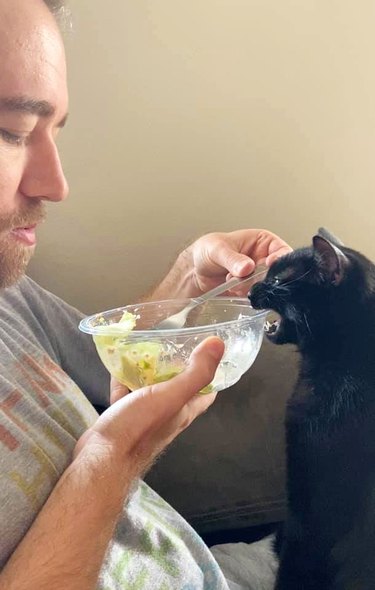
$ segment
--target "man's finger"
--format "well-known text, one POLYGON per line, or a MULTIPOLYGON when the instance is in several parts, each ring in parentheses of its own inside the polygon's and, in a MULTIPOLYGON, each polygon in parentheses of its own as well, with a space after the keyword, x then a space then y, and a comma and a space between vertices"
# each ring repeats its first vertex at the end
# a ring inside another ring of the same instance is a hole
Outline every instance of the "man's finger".
POLYGON ((246 255, 241 253, 235 252, 230 247, 223 249, 217 253, 217 259, 215 262, 219 263, 222 267, 226 269, 232 276, 239 276, 237 277, 245 276, 253 271, 255 267, 255 263, 252 258, 246 255))
POLYGON ((111 377, 110 390, 110 403, 111 405, 129 393, 129 389, 128 388, 113 377, 111 377))
POLYGON ((255 264, 254 260, 249 256, 243 253, 237 251, 231 243, 221 237, 215 241, 214 246, 211 250, 210 257, 211 261, 216 265, 229 273, 233 276, 245 276, 253 271, 255 264))
POLYGON ((275 252, 269 255, 266 259, 266 264, 268 267, 279 258, 291 252, 292 252, 292 248, 290 246, 286 245, 285 245, 275 252))
POLYGON ((225 346, 222 340, 216 337, 209 337, 197 346, 191 355, 187 366, 185 370, 170 381, 153 386, 154 390, 154 395, 168 398, 168 406, 172 415, 178 411, 197 393, 213 381, 217 367, 224 353, 225 346))

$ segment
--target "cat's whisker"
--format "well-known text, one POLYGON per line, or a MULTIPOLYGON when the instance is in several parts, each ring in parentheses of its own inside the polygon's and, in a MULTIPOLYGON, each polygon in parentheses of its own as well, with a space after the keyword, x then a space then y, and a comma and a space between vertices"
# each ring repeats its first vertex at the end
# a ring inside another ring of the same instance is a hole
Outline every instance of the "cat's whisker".
POLYGON ((306 325, 311 336, 312 336, 312 332, 308 322, 306 314, 305 313, 303 314, 305 321, 306 325))
POLYGON ((281 286, 285 287, 290 285, 291 284, 300 280, 309 274, 313 269, 311 266, 304 274, 303 274, 288 282, 282 284, 284 285, 281 286))

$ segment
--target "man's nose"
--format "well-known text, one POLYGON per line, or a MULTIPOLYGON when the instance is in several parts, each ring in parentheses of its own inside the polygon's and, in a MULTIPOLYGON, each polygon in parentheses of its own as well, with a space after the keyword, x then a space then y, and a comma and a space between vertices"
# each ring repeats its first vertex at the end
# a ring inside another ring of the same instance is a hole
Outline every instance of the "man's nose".
POLYGON ((20 185, 20 190, 23 195, 27 197, 33 197, 45 200, 57 202, 64 200, 67 197, 69 189, 63 170, 57 147, 52 138, 44 139, 42 144, 30 147, 28 152, 24 170, 20 185))

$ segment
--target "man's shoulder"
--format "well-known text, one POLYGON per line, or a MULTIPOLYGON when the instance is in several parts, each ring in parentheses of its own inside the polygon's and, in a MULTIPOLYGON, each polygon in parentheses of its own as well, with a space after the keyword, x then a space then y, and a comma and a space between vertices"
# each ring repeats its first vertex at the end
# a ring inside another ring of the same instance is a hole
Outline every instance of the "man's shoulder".
POLYGON ((6 287, 0 291, 0 301, 3 300, 14 299, 12 298, 18 297, 23 298, 30 294, 35 293, 42 293, 47 291, 27 275, 23 275, 19 280, 10 286, 6 287))
POLYGON ((30 309, 37 313, 41 310, 45 312, 49 309, 53 309, 57 308, 77 312, 74 308, 64 301, 58 296, 54 294, 27 275, 23 275, 16 283, 11 286, 4 289, 0 292, 0 309, 7 305, 11 305, 16 309, 20 309, 24 308, 30 309))
POLYGON ((58 326, 60 332, 64 330, 64 326, 72 324, 76 325, 80 318, 77 311, 26 275, 21 278, 13 285, 0 291, 0 323, 20 329, 21 324, 26 332, 31 334, 39 339, 48 335, 49 340, 55 338, 55 327, 58 326))
POLYGON ((25 295, 30 294, 37 294, 41 297, 45 296, 46 297, 54 297, 54 295, 49 291, 27 275, 23 275, 17 283, 11 287, 25 295))

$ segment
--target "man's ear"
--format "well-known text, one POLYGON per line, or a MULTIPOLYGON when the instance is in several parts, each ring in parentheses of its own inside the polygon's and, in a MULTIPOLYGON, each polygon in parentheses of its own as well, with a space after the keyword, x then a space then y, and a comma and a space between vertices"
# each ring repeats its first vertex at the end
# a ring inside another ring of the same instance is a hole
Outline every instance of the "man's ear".
POLYGON ((337 286, 340 284, 345 275, 346 270, 349 264, 349 260, 339 247, 335 245, 320 235, 315 235, 313 238, 313 248, 315 252, 319 254, 320 263, 319 267, 327 281, 337 286))

